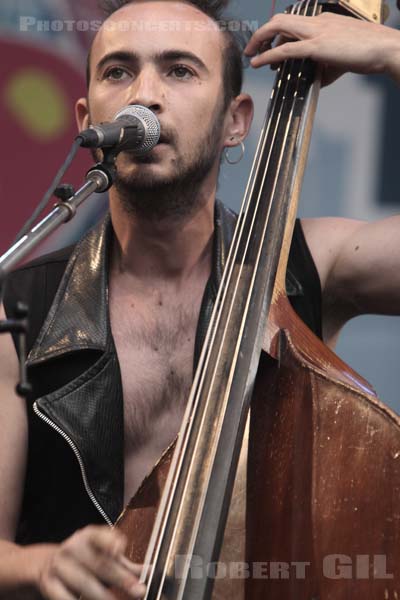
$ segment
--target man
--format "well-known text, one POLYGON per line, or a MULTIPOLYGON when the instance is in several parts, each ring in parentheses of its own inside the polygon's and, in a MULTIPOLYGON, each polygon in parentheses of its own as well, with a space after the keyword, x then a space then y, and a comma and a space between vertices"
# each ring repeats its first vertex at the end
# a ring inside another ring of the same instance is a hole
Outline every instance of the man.
MULTIPOLYGON (((99 523, 112 523, 178 432, 191 381, 194 357, 201 339, 197 320, 205 321, 204 289, 209 296, 222 260, 213 253, 217 238, 231 235, 233 215, 215 202, 219 164, 223 149, 238 145, 247 136, 253 112, 252 100, 230 81, 231 89, 223 86, 230 39, 214 25, 219 13, 206 4, 153 0, 128 2, 111 15, 94 40, 90 62, 90 82, 87 99, 79 99, 76 110, 79 129, 97 122, 111 120, 117 111, 128 104, 141 104, 156 112, 162 126, 161 143, 143 160, 124 152, 117 157, 118 180, 110 192, 111 225, 107 219, 73 251, 59 253, 19 272, 11 281, 7 301, 9 310, 17 290, 31 300, 33 329, 29 367, 36 391, 27 405, 11 391, 17 379, 17 365, 12 343, 5 335, 0 338, 2 420, 0 424, 0 591, 8 598, 27 588, 53 600, 70 600, 84 593, 85 598, 100 600, 112 599, 108 586, 117 586, 140 598, 144 588, 138 584, 138 568, 122 559, 125 541, 119 533, 99 523), (129 30, 117 26, 127 22, 160 24, 151 35, 144 29, 129 30), (182 26, 171 35, 161 24, 172 20, 182 26), (187 23, 203 25, 191 29, 187 23)), ((302 226, 321 281, 323 334, 326 343, 333 344, 344 321, 364 312, 398 313, 400 252, 397 237, 400 221, 397 217, 373 224, 341 219, 304 220, 302 226)), ((385 72, 400 82, 400 33, 388 28, 333 15, 310 18, 279 14, 255 33, 246 50, 254 67, 278 63, 286 58, 309 57, 326 65, 326 82, 347 70, 365 73, 385 72), (267 46, 278 35, 282 36, 277 48, 267 46)), ((298 279, 309 295, 299 308, 318 333, 318 283, 298 224, 295 245, 304 254, 299 268, 296 251, 291 253, 294 296, 298 279), (308 318, 306 305, 314 302, 316 309, 308 318)))

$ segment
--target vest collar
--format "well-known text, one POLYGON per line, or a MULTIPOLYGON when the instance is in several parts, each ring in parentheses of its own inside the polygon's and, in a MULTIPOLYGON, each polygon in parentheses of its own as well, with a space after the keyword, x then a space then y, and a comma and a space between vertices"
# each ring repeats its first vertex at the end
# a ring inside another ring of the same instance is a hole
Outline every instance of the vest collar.
POLYGON ((107 283, 108 251, 109 244, 112 233, 111 220, 108 214, 100 224, 81 240, 76 246, 70 258, 49 312, 44 322, 38 337, 29 354, 27 362, 28 367, 34 366, 67 353, 79 350, 96 350, 105 351, 110 330, 110 324, 108 310, 108 287, 107 283))
MULTIPOLYGON (((111 330, 108 306, 108 261, 109 249, 113 233, 110 216, 108 214, 98 226, 91 231, 77 244, 71 256, 49 312, 37 339, 28 356, 27 366, 31 367, 72 352, 83 350, 94 350, 105 351, 111 337, 111 330)), ((217 200, 215 207, 215 222, 212 273, 207 289, 211 302, 215 298, 222 275, 236 220, 236 215, 217 200)), ((207 324, 202 322, 203 309, 200 316, 199 333, 202 338, 207 324)))

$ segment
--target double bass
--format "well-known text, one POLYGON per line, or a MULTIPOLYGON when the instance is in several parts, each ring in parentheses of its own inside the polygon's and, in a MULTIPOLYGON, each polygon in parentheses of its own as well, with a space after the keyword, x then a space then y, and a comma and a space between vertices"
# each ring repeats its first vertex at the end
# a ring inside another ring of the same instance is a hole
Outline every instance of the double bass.
MULTIPOLYGON (((206 600, 211 599, 250 600, 363 600, 367 598, 390 600, 400 598, 400 418, 378 400, 372 386, 332 353, 303 323, 292 309, 285 292, 286 267, 320 84, 319 67, 308 60, 288 60, 279 67, 242 206, 179 434, 120 516, 116 525, 128 535, 127 557, 144 565, 142 579, 147 585, 146 600, 206 600)), ((311 16, 330 9, 379 23, 384 9, 374 0, 363 7, 361 0, 340 0, 323 4, 314 0, 302 0, 291 8, 292 13, 311 16)), ((114 592, 118 598, 126 598, 122 592, 114 592)))

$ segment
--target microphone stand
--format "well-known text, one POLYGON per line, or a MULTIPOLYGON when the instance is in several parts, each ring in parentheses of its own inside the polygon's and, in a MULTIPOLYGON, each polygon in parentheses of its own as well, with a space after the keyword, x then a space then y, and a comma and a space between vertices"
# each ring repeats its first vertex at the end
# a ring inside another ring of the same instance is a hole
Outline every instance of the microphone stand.
MULTIPOLYGON (((101 193, 107 191, 113 184, 116 172, 115 163, 115 158, 117 151, 110 149, 104 152, 104 160, 90 169, 86 176, 86 183, 73 195, 56 203, 52 211, 41 221, 19 240, 4 254, 0 258, 0 298, 2 298, 2 293, 7 275, 42 241, 63 224, 71 220, 75 215, 79 206, 94 192, 101 193)), ((28 315, 29 309, 25 304, 18 302, 12 318, 0 322, 0 333, 18 333, 19 382, 16 387, 17 394, 25 398, 32 390, 27 377, 26 364, 26 337, 29 326, 28 315)))

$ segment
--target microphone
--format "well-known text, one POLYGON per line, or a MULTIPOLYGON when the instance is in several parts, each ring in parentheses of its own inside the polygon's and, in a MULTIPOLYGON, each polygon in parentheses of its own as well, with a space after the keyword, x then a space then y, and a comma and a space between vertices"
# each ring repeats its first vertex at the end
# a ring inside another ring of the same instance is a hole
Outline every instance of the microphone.
POLYGON ((91 126, 79 134, 76 139, 82 139, 81 146, 91 148, 113 148, 119 151, 128 150, 139 156, 147 153, 153 149, 159 141, 160 135, 160 124, 154 113, 149 109, 140 105, 128 105, 119 111, 115 116, 113 122, 106 122, 91 126))

